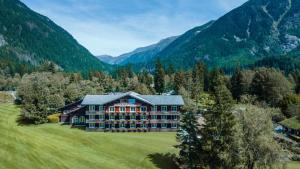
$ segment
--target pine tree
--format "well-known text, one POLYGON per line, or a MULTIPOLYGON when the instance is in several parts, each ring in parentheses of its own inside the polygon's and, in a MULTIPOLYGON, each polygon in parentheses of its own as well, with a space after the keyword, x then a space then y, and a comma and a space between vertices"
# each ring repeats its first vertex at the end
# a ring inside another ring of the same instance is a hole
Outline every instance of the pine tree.
POLYGON ((201 131, 202 140, 201 141, 202 147, 204 151, 203 158, 205 158, 206 165, 211 169, 226 168, 234 168, 237 162, 235 159, 237 159, 234 155, 233 150, 236 149, 234 144, 235 142, 235 118, 231 111, 233 104, 233 100, 230 92, 226 86, 225 81, 225 77, 217 71, 213 73, 212 80, 214 86, 211 86, 211 92, 215 99, 215 104, 213 108, 203 114, 205 121, 204 127, 201 131))
POLYGON ((165 84, 164 79, 164 75, 165 75, 163 67, 159 59, 156 62, 155 67, 154 80, 155 88, 156 92, 161 94, 162 93, 164 92, 165 84))
POLYGON ((180 144, 176 146, 179 150, 179 162, 182 168, 192 169, 197 168, 201 165, 201 161, 199 157, 200 145, 200 140, 198 136, 199 134, 199 124, 198 124, 194 113, 190 112, 187 112, 182 115, 181 123, 180 124, 180 128, 177 133, 177 139, 179 140, 180 144))
POLYGON ((184 81, 185 77, 183 72, 179 71, 180 72, 176 72, 174 78, 174 89, 177 94, 179 93, 180 88, 184 87, 184 81))
POLYGON ((175 73, 175 71, 173 65, 174 64, 169 64, 168 68, 166 72, 168 75, 171 75, 175 73))
POLYGON ((193 70, 192 75, 193 84, 192 85, 192 93, 191 91, 192 97, 193 99, 197 99, 202 92, 203 92, 204 88, 204 82, 205 76, 204 78, 205 74, 204 76, 205 70, 205 65, 201 62, 199 63, 197 63, 193 70))

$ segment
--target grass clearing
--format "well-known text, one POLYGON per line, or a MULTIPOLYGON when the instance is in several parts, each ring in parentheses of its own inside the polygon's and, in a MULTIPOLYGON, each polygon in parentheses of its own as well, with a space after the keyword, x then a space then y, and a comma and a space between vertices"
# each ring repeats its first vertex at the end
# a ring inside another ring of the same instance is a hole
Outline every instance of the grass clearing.
POLYGON ((70 126, 62 126, 58 124, 46 124, 37 126, 33 125, 19 125, 16 121, 21 110, 12 104, 0 104, 0 168, 11 169, 18 168, 22 169, 43 168, 54 168, 59 169, 64 168, 81 169, 85 168, 122 169, 145 168, 173 168, 172 163, 167 164, 169 157, 168 153, 176 153, 177 150, 172 146, 176 144, 175 133, 116 133, 88 132, 78 129, 71 129, 70 126))
MULTIPOLYGON (((171 161, 170 155, 178 151, 172 146, 176 144, 175 133, 116 133, 88 132, 78 129, 71 129, 70 126, 62 126, 58 124, 30 125, 18 125, 17 120, 20 112, 19 108, 12 104, 0 104, 0 169, 31 169, 35 168, 52 169, 66 169, 70 168, 75 169, 95 168, 108 169, 152 169, 156 168, 169 169, 174 169, 175 167, 171 161)), ((290 162, 287 169, 300 169, 300 162, 290 162)))

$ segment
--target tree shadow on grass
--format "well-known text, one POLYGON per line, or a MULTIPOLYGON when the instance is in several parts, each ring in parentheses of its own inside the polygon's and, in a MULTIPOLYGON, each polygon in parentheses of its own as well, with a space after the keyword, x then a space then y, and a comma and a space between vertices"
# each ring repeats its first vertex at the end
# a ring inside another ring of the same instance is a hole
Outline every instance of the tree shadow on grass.
POLYGON ((176 155, 174 154, 168 153, 164 154, 160 153, 155 153, 153 154, 149 154, 148 156, 153 164, 157 167, 161 169, 179 169, 179 168, 175 161, 176 161, 176 155))
POLYGON ((35 123, 33 121, 25 118, 21 115, 19 115, 16 120, 17 125, 20 126, 27 126, 32 125, 35 123))

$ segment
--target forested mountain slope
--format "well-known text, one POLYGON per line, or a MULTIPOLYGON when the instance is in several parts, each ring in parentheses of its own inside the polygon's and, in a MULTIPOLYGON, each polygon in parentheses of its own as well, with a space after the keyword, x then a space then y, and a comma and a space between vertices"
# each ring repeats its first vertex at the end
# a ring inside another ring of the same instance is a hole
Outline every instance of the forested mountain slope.
POLYGON ((70 34, 50 20, 50 19, 35 12, 30 9, 18 0, 0 0, 0 58, 2 67, 8 67, 16 71, 24 71, 29 67, 38 65, 46 61, 51 61, 53 62, 66 71, 74 71, 87 72, 90 70, 108 70, 112 67, 100 61, 95 57, 86 49, 77 42, 70 34))

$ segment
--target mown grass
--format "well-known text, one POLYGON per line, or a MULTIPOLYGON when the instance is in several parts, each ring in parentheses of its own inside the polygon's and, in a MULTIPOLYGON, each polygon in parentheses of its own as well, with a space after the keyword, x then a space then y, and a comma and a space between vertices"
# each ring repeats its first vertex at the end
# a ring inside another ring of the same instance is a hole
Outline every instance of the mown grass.
MULTIPOLYGON (((171 159, 173 154, 178 151, 172 146, 176 144, 175 133, 104 133, 100 132, 92 133, 77 129, 72 129, 68 126, 62 126, 58 124, 48 124, 36 126, 32 125, 26 125, 18 124, 17 120, 21 110, 13 104, 0 104, 0 169, 63 169, 67 168, 76 169, 94 168, 109 169, 150 169, 154 168, 171 169, 176 169, 171 159)), ((287 169, 300 169, 300 162, 290 162, 287 169)))
POLYGON ((88 132, 78 129, 72 129, 68 126, 62 126, 58 124, 48 124, 36 126, 32 125, 21 125, 16 122, 19 115, 20 109, 11 104, 0 104, 0 169, 12 169, 17 168, 23 169, 44 168, 42 169, 53 168, 57 169, 66 168, 78 169, 91 168, 111 169, 158 168, 174 168, 170 160, 170 153, 176 153, 177 150, 172 146, 176 144, 175 133, 112 133, 88 132))

